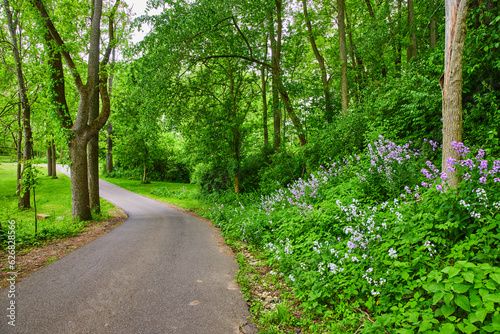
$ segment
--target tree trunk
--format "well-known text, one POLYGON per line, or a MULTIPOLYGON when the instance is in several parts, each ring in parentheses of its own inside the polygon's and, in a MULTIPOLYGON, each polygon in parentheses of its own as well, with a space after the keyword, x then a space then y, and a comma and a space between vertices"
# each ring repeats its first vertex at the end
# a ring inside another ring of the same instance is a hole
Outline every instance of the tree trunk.
POLYGON ((269 145, 268 123, 268 117, 267 96, 267 86, 265 74, 265 68, 263 65, 261 68, 261 80, 262 92, 263 114, 263 122, 264 142, 264 146, 266 150, 269 145))
MULTIPOLYGON (((19 92, 19 98, 22 111, 22 125, 24 142, 23 151, 23 169, 22 174, 31 167, 31 156, 33 148, 33 143, 30 119, 30 105, 27 94, 28 92, 25 84, 21 58, 18 46, 18 41, 16 32, 17 28, 13 22, 12 13, 10 8, 10 4, 8 0, 3 0, 4 11, 7 19, 7 24, 10 36, 10 41, 15 63, 15 68, 19 92)), ((24 187, 21 179, 20 190, 21 188, 21 194, 19 200, 19 207, 26 209, 30 208, 30 187, 24 187)))
MULTIPOLYGON (((433 13, 432 17, 431 15, 430 24, 430 46, 431 48, 435 48, 436 44, 436 20, 433 13)), ((434 8, 435 6, 434 0, 431 4, 431 7, 434 8)))
MULTIPOLYGON (((273 148, 275 152, 279 150, 280 144, 281 143, 280 132, 281 118, 279 102, 279 84, 280 48, 280 44, 276 39, 274 27, 274 20, 270 19, 270 24, 271 27, 270 32, 271 50, 272 82, 273 110, 273 148)), ((281 13, 280 9, 279 16, 281 13)))
POLYGON ((309 38, 312 49, 317 61, 320 68, 321 73, 321 77, 325 101, 325 112, 326 120, 331 123, 333 116, 333 107, 331 101, 329 85, 326 68, 323 56, 319 53, 312 31, 312 27, 309 16, 307 8, 306 0, 302 0, 303 7, 303 11, 309 38))
MULTIPOLYGON (((100 215, 99 181, 99 171, 98 148, 98 143, 99 139, 98 135, 98 131, 89 141, 87 146, 88 170, 88 176, 89 198, 91 211, 100 215)), ((91 97, 93 106, 91 107, 91 111, 89 121, 94 120, 97 116, 99 112, 99 98, 98 93, 94 93, 95 97, 91 97), (97 99, 97 105, 94 105, 94 99, 97 99)))
POLYGON ((21 197, 22 174, 22 142, 23 136, 21 122, 21 104, 18 104, 18 130, 19 128, 18 134, 16 150, 17 156, 17 168, 16 189, 16 193, 19 197, 19 202, 21 197))
MULTIPOLYGON (((396 44, 396 57, 394 61, 395 63, 395 68, 397 73, 401 73, 402 54, 402 50, 400 38, 398 38, 396 44)), ((402 0, 398 0, 397 5, 397 18, 398 16, 397 23, 398 35, 401 35, 402 31, 401 26, 401 20, 402 14, 401 16, 402 6, 402 0)))
POLYGON ((108 121, 107 130, 108 137, 107 138, 107 144, 106 165, 106 169, 107 173, 111 173, 113 170, 113 157, 112 153, 113 145, 112 138, 113 132, 112 125, 111 121, 108 121))
POLYGON ((455 173, 448 171, 447 166, 448 158, 459 160, 460 156, 451 145, 452 142, 462 142, 462 68, 463 52, 466 34, 466 20, 469 2, 468 0, 446 0, 445 5, 446 16, 445 37, 445 71, 443 77, 442 91, 443 93, 443 141, 442 164, 442 171, 448 175, 447 180, 449 188, 456 188, 459 181, 455 173))
POLYGON ((70 140, 69 149, 71 164, 71 181, 72 203, 72 212, 73 218, 85 221, 89 220, 92 218, 89 200, 87 165, 87 156, 86 151, 87 145, 87 141, 80 137, 81 138, 75 136, 70 140))
POLYGON ((52 154, 52 150, 51 141, 48 141, 49 144, 47 148, 47 162, 48 176, 52 176, 52 168, 53 164, 52 161, 53 157, 52 154))
POLYGON ((339 39, 340 51, 341 73, 341 90, 342 112, 344 115, 347 114, 348 104, 348 92, 347 69, 347 55, 346 40, 345 23, 344 19, 345 15, 345 0, 337 0, 338 8, 338 17, 339 39))
POLYGON ((415 57, 417 54, 416 38, 416 34, 414 22, 414 9, 413 0, 408 0, 408 22, 407 20, 408 27, 410 34, 410 43, 407 47, 407 62, 410 62, 411 58, 415 57))
POLYGON ((54 141, 54 139, 53 138, 51 142, 52 158, 52 178, 55 179, 57 178, 57 171, 56 164, 57 160, 56 153, 56 147, 54 141))
MULTIPOLYGON (((99 156, 98 152, 99 144, 99 132, 98 132, 91 136, 87 146, 88 170, 88 176, 89 198, 91 211, 100 215, 99 178, 99 156)), ((89 87, 90 91, 91 89, 88 122, 88 126, 99 116, 99 89, 98 84, 94 86, 89 87)), ((94 66, 99 70, 99 54, 98 53, 95 59, 98 64, 94 66)), ((99 43, 99 39, 97 39, 96 44, 97 51, 100 49, 99 43)), ((97 19, 94 16, 93 19, 97 19)))
POLYGON ((346 21, 347 33, 349 41, 350 48, 349 48, 352 66, 353 73, 355 74, 353 79, 354 95, 355 100, 357 101, 358 97, 358 88, 360 79, 360 75, 356 65, 356 58, 354 52, 354 47, 352 35, 351 24, 350 26, 349 16, 346 11, 346 21))
POLYGON ((297 131, 297 135, 301 146, 305 146, 307 142, 303 128, 299 118, 298 118, 294 112, 294 110, 287 92, 286 91, 281 83, 280 82, 280 87, 279 85, 281 97, 285 105, 288 115, 289 115, 292 122, 296 131, 297 131))
POLYGON ((146 179, 147 163, 147 153, 145 157, 144 156, 143 169, 143 174, 142 183, 144 184, 146 183, 146 179))
MULTIPOLYGON (((365 0, 365 2, 367 6, 369 13, 369 15, 373 18, 375 18, 375 16, 373 8, 371 4, 370 0, 365 0)), ((345 3, 344 6, 345 8, 345 3)))
MULTIPOLYGON (((107 143, 106 166, 106 171, 110 174, 113 170, 113 162, 112 149, 113 145, 112 140, 112 133, 113 135, 112 125, 110 121, 108 121, 107 131, 108 131, 107 143)), ((111 99, 112 93, 113 81, 114 75, 112 72, 109 78, 109 96, 111 99)), ((113 71, 115 62, 115 49, 113 49, 112 54, 112 60, 110 66, 111 70, 113 71)))

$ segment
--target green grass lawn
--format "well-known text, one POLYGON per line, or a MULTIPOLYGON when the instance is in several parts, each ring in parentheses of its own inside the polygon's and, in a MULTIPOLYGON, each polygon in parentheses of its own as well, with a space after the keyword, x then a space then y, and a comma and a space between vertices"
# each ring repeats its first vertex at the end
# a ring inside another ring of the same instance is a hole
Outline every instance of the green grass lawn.
POLYGON ((199 186, 194 184, 174 183, 156 181, 149 184, 142 184, 137 180, 132 180, 117 178, 101 177, 102 179, 133 192, 139 194, 155 199, 172 204, 181 208, 193 211, 201 215, 208 210, 209 205, 198 198, 199 186))
MULTIPOLYGON (((37 213, 49 215, 49 219, 38 220, 37 227, 39 237, 35 237, 35 213, 33 199, 33 192, 31 195, 31 209, 23 210, 18 210, 18 197, 16 194, 16 163, 0 163, 0 209, 0 221, 3 227, 6 227, 7 221, 16 220, 16 242, 18 247, 34 244, 46 239, 61 238, 78 234, 85 225, 85 223, 72 220, 71 207, 71 188, 70 179, 60 172, 57 179, 53 179, 47 175, 47 168, 37 167, 41 172, 38 178, 38 183, 35 189, 37 213)), ((101 199, 101 203, 103 215, 94 218, 98 221, 109 217, 108 212, 115 208, 112 204, 101 199)), ((2 157, 1 161, 10 160, 10 157, 2 157)), ((2 242, 2 237, 0 234, 0 242, 2 242)))

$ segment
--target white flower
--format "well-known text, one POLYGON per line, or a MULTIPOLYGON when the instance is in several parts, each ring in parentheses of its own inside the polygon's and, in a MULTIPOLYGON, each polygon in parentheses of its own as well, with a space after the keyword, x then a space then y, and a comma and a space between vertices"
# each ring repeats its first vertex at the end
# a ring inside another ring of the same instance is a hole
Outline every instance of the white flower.
POLYGON ((397 258, 397 251, 392 248, 388 251, 390 257, 395 258, 397 258))

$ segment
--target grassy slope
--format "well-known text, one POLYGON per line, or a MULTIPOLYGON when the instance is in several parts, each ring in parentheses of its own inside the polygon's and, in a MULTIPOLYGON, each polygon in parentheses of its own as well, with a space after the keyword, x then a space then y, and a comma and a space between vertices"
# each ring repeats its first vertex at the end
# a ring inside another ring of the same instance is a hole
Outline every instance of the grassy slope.
MULTIPOLYGON (((57 180, 47 176, 47 169, 39 166, 41 173, 38 178, 38 184, 35 190, 37 211, 38 214, 47 214, 51 218, 38 221, 38 232, 42 231, 43 229, 50 230, 49 236, 57 236, 65 231, 71 234, 83 224, 73 221, 71 217, 71 198, 70 179, 59 172, 57 180)), ((31 197, 31 204, 32 208, 28 210, 20 210, 17 208, 18 198, 15 193, 16 189, 16 163, 0 163, 0 206, 2 209, 0 212, 0 221, 3 225, 8 220, 15 220, 17 223, 17 235, 24 239, 34 234, 35 226, 35 212, 33 202, 33 194, 31 197)), ((103 216, 94 218, 101 219, 109 217, 108 212, 115 209, 111 203, 101 200, 103 216)), ((6 161, 6 157, 2 157, 2 161, 6 161)))

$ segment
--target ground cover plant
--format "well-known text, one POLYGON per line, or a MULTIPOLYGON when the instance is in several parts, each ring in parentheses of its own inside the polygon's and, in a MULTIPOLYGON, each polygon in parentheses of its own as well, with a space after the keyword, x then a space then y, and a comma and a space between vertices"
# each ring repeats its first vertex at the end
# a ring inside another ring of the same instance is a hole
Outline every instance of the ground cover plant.
POLYGON ((323 330, 340 333, 351 332, 377 333, 383 331, 398 333, 494 333, 500 330, 500 160, 488 157, 483 149, 473 151, 461 143, 452 143, 463 159, 459 161, 449 159, 447 169, 458 174, 461 180, 457 189, 448 189, 445 182, 446 174, 441 174, 425 152, 440 152, 439 144, 429 140, 418 148, 411 143, 398 145, 382 137, 369 145, 363 153, 323 166, 307 179, 300 179, 267 195, 228 195, 214 204, 210 211, 210 217, 227 237, 243 241, 268 253, 268 264, 276 268, 276 274, 289 283, 305 309, 326 320, 323 330))
MULTIPOLYGON (((7 221, 16 220, 16 245, 18 249, 40 244, 48 240, 73 236, 78 234, 86 227, 86 222, 73 220, 71 216, 71 198, 70 179, 61 173, 56 180, 46 175, 48 170, 43 167, 36 167, 40 172, 37 178, 36 193, 36 199, 37 213, 48 215, 46 219, 38 220, 37 232, 35 236, 35 213, 32 198, 32 208, 27 210, 18 210, 18 197, 16 193, 16 163, 1 163, 0 168, 0 205, 2 209, 0 213, 0 220, 2 227, 0 231, 0 247, 6 246, 6 237, 7 221)), ((99 216, 93 216, 94 220, 101 220, 109 218, 109 211, 115 210, 114 206, 104 200, 100 200, 103 214, 99 216)))

